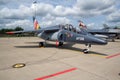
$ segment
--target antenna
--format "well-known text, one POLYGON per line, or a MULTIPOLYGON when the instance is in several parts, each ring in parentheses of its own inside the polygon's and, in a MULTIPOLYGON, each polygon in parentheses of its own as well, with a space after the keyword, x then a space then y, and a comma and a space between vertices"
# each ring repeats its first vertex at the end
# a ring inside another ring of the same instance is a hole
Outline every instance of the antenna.
POLYGON ((35 18, 36 16, 36 7, 37 1, 36 0, 33 2, 35 10, 34 15, 35 18))

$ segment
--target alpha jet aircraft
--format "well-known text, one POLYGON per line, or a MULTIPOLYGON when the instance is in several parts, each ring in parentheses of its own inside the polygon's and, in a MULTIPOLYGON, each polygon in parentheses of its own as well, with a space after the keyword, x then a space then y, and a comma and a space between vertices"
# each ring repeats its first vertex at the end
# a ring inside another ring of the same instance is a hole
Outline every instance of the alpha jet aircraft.
POLYGON ((84 29, 80 29, 82 30, 79 32, 70 24, 62 25, 57 25, 50 27, 43 28, 39 29, 40 27, 37 20, 36 20, 34 16, 33 20, 34 22, 34 26, 35 30, 29 31, 19 31, 11 32, 7 32, 7 34, 12 34, 27 33, 32 32, 37 34, 38 37, 44 39, 45 41, 46 42, 41 42, 40 41, 39 46, 45 46, 47 40, 50 41, 54 41, 58 44, 55 45, 60 46, 62 46, 64 42, 71 43, 77 43, 84 44, 88 47, 82 51, 85 53, 88 53, 89 49, 91 46, 92 45, 106 45, 107 43, 107 41, 101 39, 96 37, 95 36, 90 34, 91 33, 87 33, 84 29))

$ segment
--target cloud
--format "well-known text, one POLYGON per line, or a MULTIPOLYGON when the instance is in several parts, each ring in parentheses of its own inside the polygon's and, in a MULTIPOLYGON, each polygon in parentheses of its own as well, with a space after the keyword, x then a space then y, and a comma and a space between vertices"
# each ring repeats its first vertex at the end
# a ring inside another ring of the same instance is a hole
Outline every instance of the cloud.
MULTIPOLYGON (((69 3, 68 5, 69 1, 65 1, 66 5, 64 4, 64 0, 60 1, 52 1, 48 0, 44 1, 43 0, 39 0, 40 3, 37 3, 36 6, 32 4, 31 6, 30 3, 32 3, 33 0, 25 0, 27 1, 22 0, 18 1, 19 0, 11 0, 11 2, 8 1, 10 0, 0 0, 0 3, 4 4, 4 7, 0 7, 0 19, 7 20, 7 19, 10 20, 10 19, 14 21, 9 23, 15 23, 15 21, 19 21, 18 22, 26 19, 30 19, 36 12, 37 17, 40 17, 39 21, 41 21, 41 25, 45 26, 49 26, 59 24, 66 23, 70 23, 74 16, 74 19, 79 19, 81 17, 89 19, 87 18, 91 17, 105 15, 105 16, 109 15, 108 20, 109 21, 119 20, 118 18, 114 18, 114 17, 117 13, 118 16, 117 10, 116 12, 115 0, 79 0, 71 1, 70 6, 69 3), (71 19, 69 18, 72 17, 71 19), (14 5, 15 3, 15 7, 14 5), (11 6, 13 7, 10 7, 11 6)), ((9 24, 7 23, 9 22, 5 23, 3 20, 4 23, 0 23, 0 25, 4 24, 7 24, 7 25, 4 25, 8 27, 11 25, 7 26, 9 24)), ((29 21, 28 23, 30 23, 29 21)))
MULTIPOLYGON (((0 0, 0 4, 3 5, 8 3, 10 1, 8 0, 0 0)), ((13 1, 15 0, 11 0, 11 2, 13 1)))
MULTIPOLYGON (((55 15, 57 15, 57 11, 54 16, 53 13, 55 9, 55 7, 52 5, 43 3, 39 3, 35 5, 31 5, 30 7, 23 5, 21 5, 17 8, 13 9, 6 7, 0 10, 0 16, 1 14, 0 18, 5 20, 10 19, 11 19, 15 22, 11 22, 4 24, 4 23, 0 25, 3 25, 7 27, 9 27, 14 26, 14 27, 18 25, 20 26, 24 26, 26 25, 21 25, 25 23, 25 24, 27 23, 31 23, 28 21, 23 20, 26 19, 28 17, 29 17, 33 16, 36 11, 36 15, 39 16, 41 16, 41 18, 43 21, 42 20, 41 25, 46 26, 56 25, 57 24, 68 23, 71 21, 65 17, 59 17, 55 15)), ((58 8, 56 7, 56 9, 59 9, 59 6, 58 8)))
POLYGON ((36 11, 36 15, 39 16, 46 16, 46 14, 51 13, 53 10, 54 9, 52 5, 43 3, 38 3, 38 5, 37 3, 35 7, 33 4, 31 6, 19 5, 18 8, 13 8, 15 9, 11 8, 13 9, 6 7, 2 8, 0 11, 0 16, 1 14, 0 18, 5 19, 25 19, 25 18, 33 16, 35 13, 36 11))
POLYGON ((113 23, 117 22, 115 23, 120 22, 120 10, 117 11, 111 14, 107 17, 107 20, 110 22, 115 22, 113 23))
POLYGON ((103 15, 107 13, 107 14, 112 12, 111 9, 113 10, 114 8, 115 2, 111 0, 85 0, 87 1, 81 0, 77 0, 77 2, 75 6, 74 7, 78 12, 79 15, 84 16, 88 16, 89 17, 90 16, 103 15))
POLYGON ((95 26, 95 23, 91 23, 87 24, 88 27, 92 27, 95 26))
POLYGON ((31 9, 34 11, 32 12, 36 12, 36 15, 40 16, 44 16, 49 13, 53 12, 54 7, 50 4, 40 3, 36 3, 38 4, 33 5, 35 4, 32 4, 31 9))
POLYGON ((31 21, 27 20, 19 20, 15 21, 5 24, 6 27, 4 28, 14 28, 18 26, 19 26, 25 29, 33 28, 33 23, 32 25, 31 21))
POLYGON ((55 19, 55 17, 50 14, 47 14, 46 16, 42 18, 42 21, 50 21, 51 19, 51 21, 55 19))
POLYGON ((20 5, 18 9, 11 9, 7 7, 4 8, 0 10, 0 16, 1 14, 0 18, 5 19, 23 19, 27 17, 32 15, 32 12, 30 8, 23 5, 20 5))
POLYGON ((67 16, 77 16, 86 17, 84 16, 90 17, 98 15, 103 15, 112 13, 114 11, 115 7, 114 8, 115 2, 111 0, 100 0, 102 1, 94 0, 85 0, 87 1, 81 0, 77 0, 76 4, 72 4, 74 5, 70 7, 68 6, 59 5, 53 6, 52 4, 44 3, 40 3, 36 4, 36 11, 37 15, 42 16, 46 15, 48 13, 52 15, 53 16, 59 17, 60 16, 64 17, 67 16), (43 8, 44 6, 44 10, 43 8))
POLYGON ((22 3, 24 4, 25 3, 32 2, 34 0, 0 0, 0 4, 2 5, 14 3, 20 3, 18 4, 22 3))
POLYGON ((76 6, 79 7, 84 10, 103 10, 108 8, 114 4, 115 3, 111 0, 98 0, 100 1, 94 0, 90 0, 92 1, 88 0, 84 1, 85 0, 77 0, 77 2, 76 6))
POLYGON ((40 21, 40 25, 46 27, 47 26, 51 26, 61 24, 65 24, 70 23, 70 20, 68 18, 64 17, 55 17, 49 14, 47 15, 44 17, 43 16, 41 23, 40 21))
POLYGON ((52 15, 53 16, 59 17, 62 16, 62 17, 69 16, 77 16, 86 17, 84 16, 90 17, 98 15, 109 14, 113 12, 115 7, 114 6, 115 2, 111 0, 100 0, 102 1, 94 0, 89 0, 91 1, 87 0, 86 1, 82 0, 77 0, 76 4, 72 4, 74 5, 72 7, 60 5, 55 6, 51 4, 45 3, 37 3, 36 6, 33 5, 30 7, 24 5, 20 5, 19 8, 15 9, 10 9, 6 7, 1 10, 0 11, 1 15, 2 13, 2 18, 23 18, 27 16, 32 16, 33 12, 35 12, 36 9, 36 15, 41 16, 46 16, 48 13, 52 15), (7 13, 9 12, 9 14, 7 15, 3 15, 7 13))

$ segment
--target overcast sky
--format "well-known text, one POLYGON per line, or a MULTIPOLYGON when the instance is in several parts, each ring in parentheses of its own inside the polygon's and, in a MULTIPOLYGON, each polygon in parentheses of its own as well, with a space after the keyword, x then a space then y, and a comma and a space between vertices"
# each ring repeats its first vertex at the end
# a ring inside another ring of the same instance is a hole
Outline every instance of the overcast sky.
POLYGON ((35 15, 35 11, 39 23, 41 27, 51 26, 54 25, 61 24, 65 24, 70 23, 74 25, 74 26, 78 26, 78 20, 82 20, 85 24, 89 26, 89 28, 99 28, 105 23, 109 25, 120 25, 120 0, 36 0, 37 2, 36 6, 32 4, 34 0, 0 0, 0 29, 3 28, 15 28, 16 26, 20 26, 24 28, 25 29, 29 29, 29 30, 33 29, 33 25, 32 16, 35 15))

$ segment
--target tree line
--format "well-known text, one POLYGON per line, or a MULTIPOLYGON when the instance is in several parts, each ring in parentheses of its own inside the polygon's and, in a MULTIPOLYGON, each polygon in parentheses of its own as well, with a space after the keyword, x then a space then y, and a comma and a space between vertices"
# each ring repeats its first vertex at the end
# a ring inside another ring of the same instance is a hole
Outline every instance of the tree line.
POLYGON ((27 33, 17 34, 11 34, 13 35, 6 34, 6 32, 17 31, 23 31, 24 29, 18 26, 19 27, 13 28, 15 29, 10 29, 4 28, 0 30, 0 37, 27 37, 32 36, 32 37, 36 36, 36 34, 31 32, 27 33))
POLYGON ((23 31, 24 29, 18 26, 17 27, 13 29, 12 28, 6 29, 8 28, 4 28, 0 29, 0 37, 16 37, 20 35, 13 34, 15 35, 10 35, 6 34, 6 32, 17 31, 23 31))
POLYGON ((0 30, 0 34, 6 34, 6 32, 15 31, 23 31, 24 29, 18 26, 19 27, 17 27, 13 29, 8 29, 4 28, 0 30))

